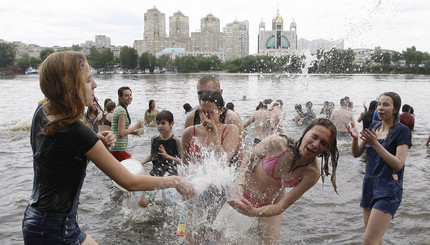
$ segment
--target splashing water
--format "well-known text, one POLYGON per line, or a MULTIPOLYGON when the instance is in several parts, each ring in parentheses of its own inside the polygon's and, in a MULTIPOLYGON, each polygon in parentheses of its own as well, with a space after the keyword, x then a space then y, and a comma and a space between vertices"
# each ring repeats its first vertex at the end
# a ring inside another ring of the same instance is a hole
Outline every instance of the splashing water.
MULTIPOLYGON (((183 201, 179 193, 173 188, 156 192, 156 200, 161 199, 160 205, 152 205, 146 208, 140 208, 138 205, 139 198, 142 192, 134 192, 126 193, 127 197, 124 201, 121 212, 126 221, 137 222, 152 222, 156 219, 161 222, 165 222, 163 226, 172 228, 178 226, 181 212, 186 211, 186 233, 193 234, 199 232, 203 229, 204 231, 201 237, 205 243, 214 243, 221 240, 228 243, 240 241, 249 236, 246 233, 254 222, 255 218, 245 216, 237 212, 225 202, 229 199, 239 199, 240 195, 238 191, 237 177, 238 173, 233 167, 229 167, 227 161, 227 156, 218 154, 213 151, 208 151, 206 147, 200 146, 201 152, 197 163, 192 163, 186 166, 178 165, 178 172, 183 176, 194 186, 196 193, 194 197, 187 201, 183 201)), ((165 232, 170 229, 164 229, 160 231, 159 236, 166 236, 165 232)), ((182 242, 184 238, 178 238, 178 243, 182 242)))

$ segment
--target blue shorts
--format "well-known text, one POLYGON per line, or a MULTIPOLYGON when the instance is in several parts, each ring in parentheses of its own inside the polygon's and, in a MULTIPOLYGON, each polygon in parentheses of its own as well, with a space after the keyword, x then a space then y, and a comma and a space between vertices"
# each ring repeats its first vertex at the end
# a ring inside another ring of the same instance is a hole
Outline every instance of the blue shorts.
POLYGON ((395 213, 399 207, 402 199, 402 181, 396 180, 389 180, 382 178, 367 176, 365 176, 363 183, 362 200, 361 198, 360 207, 367 209, 371 209, 374 208, 391 214, 393 218, 395 213))
POLYGON ((76 213, 72 214, 59 214, 44 212, 42 212, 33 207, 28 206, 25 212, 22 224, 22 231, 25 245, 34 244, 82 244, 86 238, 87 234, 80 230, 76 220, 76 213))

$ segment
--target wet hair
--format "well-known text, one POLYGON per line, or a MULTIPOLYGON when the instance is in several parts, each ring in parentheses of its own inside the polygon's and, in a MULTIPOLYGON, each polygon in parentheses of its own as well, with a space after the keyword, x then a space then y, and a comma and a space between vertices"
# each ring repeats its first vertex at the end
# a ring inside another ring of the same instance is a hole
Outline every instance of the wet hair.
POLYGON ((414 114, 414 109, 411 105, 410 110, 410 114, 414 114))
POLYGON ((315 126, 321 126, 326 128, 330 130, 332 138, 330 144, 325 152, 321 153, 318 157, 321 157, 321 178, 324 183, 324 176, 331 175, 331 181, 334 189, 337 194, 336 175, 337 165, 339 157, 339 152, 337 146, 337 130, 335 126, 330 119, 323 118, 315 119, 306 127, 299 140, 293 143, 293 141, 288 138, 288 146, 293 149, 294 157, 292 165, 290 170, 291 172, 300 167, 308 166, 310 162, 306 164, 302 165, 295 165, 300 156, 299 151, 303 139, 307 132, 315 126), (332 169, 332 173, 330 175, 329 166, 329 157, 332 169))
POLYGON ((201 85, 205 85, 210 82, 214 82, 216 89, 219 90, 220 88, 220 83, 219 79, 215 78, 215 76, 211 75, 207 75, 203 77, 198 81, 197 86, 201 85))
POLYGON ((394 115, 393 126, 399 123, 399 113, 401 105, 401 99, 399 95, 397 93, 393 92, 384 92, 378 97, 384 96, 382 95, 390 97, 392 99, 395 112, 393 112, 394 115))
POLYGON ((343 97, 340 101, 340 105, 343 106, 347 106, 348 105, 348 101, 344 98, 343 97))
POLYGON ((48 115, 55 115, 56 119, 47 123, 42 133, 44 135, 50 135, 56 132, 62 132, 66 131, 68 125, 78 120, 83 119, 84 115, 86 95, 84 83, 85 83, 82 73, 82 69, 87 61, 85 56, 81 53, 73 51, 64 51, 50 54, 41 64, 39 70, 39 80, 41 90, 47 100, 43 107, 43 111, 48 115))
POLYGON ((111 113, 116 106, 116 103, 112 101, 110 101, 106 104, 105 108, 106 106, 106 111, 109 113, 111 113))
POLYGON ((256 111, 259 110, 259 109, 264 107, 264 106, 263 102, 259 102, 259 104, 256 108, 256 111))
POLYGON ((205 91, 201 96, 201 101, 210 102, 214 103, 218 109, 224 108, 224 102, 223 98, 219 92, 217 91, 211 90, 207 90, 209 91, 205 91))
POLYGON ((158 123, 159 121, 164 120, 168 122, 169 122, 170 125, 173 121, 174 123, 174 117, 172 113, 170 111, 166 110, 162 110, 156 117, 156 122, 158 123))
POLYGON ((300 104, 296 104, 295 106, 295 110, 298 112, 302 112, 302 106, 300 104))
POLYGON ((306 102, 306 107, 310 108, 311 109, 313 105, 314 104, 310 101, 306 102))
POLYGON ((409 111, 411 107, 410 105, 406 104, 405 103, 402 107, 402 112, 409 112, 409 111))
POLYGON ((369 105, 369 111, 373 112, 372 113, 376 110, 378 103, 376 100, 372 100, 369 105))
POLYGON ((234 104, 232 102, 228 102, 226 105, 226 109, 227 108, 234 111, 234 104))
POLYGON ((132 91, 129 87, 125 86, 118 88, 118 105, 123 107, 125 110, 130 123, 131 123, 131 119, 127 108, 122 102, 120 98, 123 96, 123 92, 126 90, 130 90, 131 93, 132 91))
POLYGON ((279 99, 280 100, 276 100, 276 103, 280 106, 282 107, 283 105, 283 101, 279 99))
POLYGON ((192 111, 192 107, 191 106, 189 103, 185 103, 183 106, 183 108, 185 111, 185 113, 188 113, 192 111))
POLYGON ((153 102, 154 102, 156 101, 152 99, 150 100, 149 100, 148 104, 148 108, 147 112, 150 113, 152 110, 151 106, 153 102))
POLYGON ((272 99, 266 99, 262 102, 266 105, 271 104, 272 103, 272 99))

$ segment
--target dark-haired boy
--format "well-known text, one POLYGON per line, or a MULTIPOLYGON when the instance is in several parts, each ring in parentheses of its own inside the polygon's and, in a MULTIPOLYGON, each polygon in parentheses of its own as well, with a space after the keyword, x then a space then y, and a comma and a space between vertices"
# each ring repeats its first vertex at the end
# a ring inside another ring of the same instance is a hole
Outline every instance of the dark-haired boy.
MULTIPOLYGON (((151 153, 141 161, 142 165, 152 160, 153 167, 149 174, 152 176, 178 175, 177 168, 177 164, 181 162, 180 152, 181 154, 181 141, 177 137, 172 134, 172 130, 174 123, 174 119, 173 115, 170 111, 164 110, 158 114, 156 118, 157 130, 159 131, 160 135, 152 137, 151 142, 151 153)), ((155 197, 154 193, 148 193, 148 192, 139 199, 139 206, 143 207, 147 207, 151 201, 154 201, 155 197)))

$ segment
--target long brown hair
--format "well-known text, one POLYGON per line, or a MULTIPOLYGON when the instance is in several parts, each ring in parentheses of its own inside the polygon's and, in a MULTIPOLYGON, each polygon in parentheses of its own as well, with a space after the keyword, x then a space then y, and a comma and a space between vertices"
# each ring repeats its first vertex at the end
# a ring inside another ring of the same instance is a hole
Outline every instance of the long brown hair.
POLYGON ((84 119, 85 97, 84 79, 82 73, 82 69, 87 61, 84 55, 78 52, 70 51, 52 53, 46 58, 40 66, 39 71, 40 88, 47 100, 43 108, 46 115, 54 115, 56 119, 47 123, 43 131, 42 135, 50 135, 56 132, 66 131, 68 125, 78 120, 84 119))
POLYGON ((288 139, 288 146, 293 149, 294 159, 290 171, 293 171, 299 167, 303 167, 310 164, 310 162, 303 165, 295 165, 300 156, 299 151, 303 139, 307 132, 315 126, 321 126, 326 128, 330 130, 333 137, 329 146, 326 151, 325 151, 317 157, 321 157, 321 178, 324 183, 324 176, 331 175, 331 181, 334 189, 337 194, 336 176, 336 172, 339 155, 339 152, 337 146, 337 131, 335 125, 328 119, 322 118, 315 119, 306 127, 299 140, 294 143, 292 140, 288 139), (329 157, 331 161, 332 172, 330 175, 329 166, 329 157))

